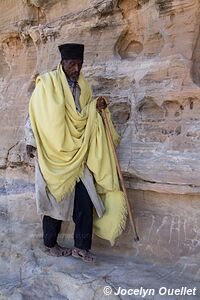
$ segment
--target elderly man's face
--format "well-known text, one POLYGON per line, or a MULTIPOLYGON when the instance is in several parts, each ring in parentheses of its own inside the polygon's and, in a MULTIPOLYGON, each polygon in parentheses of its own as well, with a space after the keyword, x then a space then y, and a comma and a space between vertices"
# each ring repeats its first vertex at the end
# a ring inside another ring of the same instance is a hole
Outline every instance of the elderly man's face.
POLYGON ((73 81, 77 81, 80 74, 81 69, 82 67, 83 61, 80 59, 72 59, 68 60, 62 60, 61 62, 63 70, 68 77, 73 81))

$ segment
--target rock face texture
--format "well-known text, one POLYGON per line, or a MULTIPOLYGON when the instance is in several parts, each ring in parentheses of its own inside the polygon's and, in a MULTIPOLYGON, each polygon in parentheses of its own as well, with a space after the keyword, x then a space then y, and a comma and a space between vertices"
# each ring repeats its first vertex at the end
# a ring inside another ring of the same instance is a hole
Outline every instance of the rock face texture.
POLYGON ((165 190, 171 193, 171 188, 179 194, 199 193, 199 165, 198 161, 199 137, 199 87, 200 83, 199 58, 200 41, 199 36, 199 1, 165 1, 159 0, 143 1, 137 0, 110 1, 88 0, 76 2, 70 1, 10 1, 1 1, 2 17, 0 23, 0 43, 1 47, 0 70, 0 105, 1 109, 0 116, 1 127, 0 142, 0 153, 1 169, 9 165, 19 165, 25 162, 23 142, 23 128, 27 112, 29 98, 33 88, 33 80, 37 74, 55 68, 60 59, 57 48, 58 44, 66 42, 83 42, 86 46, 85 62, 83 71, 92 85, 95 95, 107 95, 110 100, 110 106, 116 126, 121 134, 122 140, 119 152, 124 171, 127 176, 134 179, 132 184, 134 189, 135 178, 140 181, 140 188, 144 189, 151 184, 151 189, 155 191, 165 190))
MULTIPOLYGON (((83 71, 92 86, 95 96, 104 95, 109 97, 111 110, 114 122, 122 138, 118 151, 119 156, 132 204, 134 203, 136 220, 141 240, 138 246, 134 242, 129 222, 124 234, 117 243, 116 248, 129 247, 134 249, 134 255, 171 261, 185 255, 194 255, 199 252, 200 216, 200 79, 200 2, 196 0, 91 0, 76 1, 70 0, 18 0, 2 0, 0 4, 1 15, 0 22, 0 164, 1 171, 0 186, 0 195, 2 195, 0 219, 7 224, 12 221, 13 211, 12 206, 30 217, 23 220, 25 224, 32 222, 40 227, 40 222, 34 210, 36 222, 32 219, 34 200, 33 162, 26 160, 24 138, 24 125, 28 110, 28 101, 34 86, 34 79, 38 74, 55 68, 60 60, 57 45, 67 42, 80 42, 85 44, 85 59, 83 71), (21 203, 29 202, 27 192, 32 200, 29 208, 21 203), (22 195, 21 200, 13 194, 22 195)), ((1 240, 9 245, 7 237, 9 230, 1 233, 1 240)), ((104 244, 101 240, 95 239, 96 245, 104 244)))

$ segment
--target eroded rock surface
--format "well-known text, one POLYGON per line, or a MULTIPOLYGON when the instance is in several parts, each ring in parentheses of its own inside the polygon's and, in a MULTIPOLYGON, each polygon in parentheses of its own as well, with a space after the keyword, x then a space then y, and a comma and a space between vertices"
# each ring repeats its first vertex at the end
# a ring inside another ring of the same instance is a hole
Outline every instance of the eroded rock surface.
MULTIPOLYGON (((41 221, 36 214, 34 195, 34 176, 30 169, 20 169, 20 180, 19 172, 8 168, 0 173, 0 223, 0 300, 46 300, 53 299, 57 300, 74 299, 82 300, 89 299, 154 299, 158 300, 167 299, 178 299, 175 295, 170 297, 159 295, 159 289, 163 287, 171 289, 178 289, 182 287, 197 288, 196 296, 185 296, 179 299, 198 299, 200 295, 199 281, 200 277, 199 267, 198 222, 196 221, 196 231, 192 232, 190 218, 197 218, 195 198, 191 207, 186 207, 187 213, 183 213, 182 203, 185 199, 179 199, 176 205, 177 215, 173 209, 172 203, 174 199, 162 199, 162 205, 159 197, 153 197, 151 203, 147 203, 147 195, 143 195, 142 202, 138 194, 134 195, 136 201, 137 223, 140 234, 140 243, 135 243, 133 234, 128 223, 125 231, 113 249, 109 244, 96 239, 93 245, 93 252, 98 255, 96 262, 92 264, 85 263, 78 259, 71 257, 50 257, 42 252, 42 242, 41 221), (156 293, 145 296, 115 295, 119 287, 126 289, 154 289, 156 293), (109 285, 112 289, 112 295, 106 296, 102 290, 109 285), (158 212, 155 217, 151 205, 158 212), (163 236, 168 237, 163 244, 163 236), (167 208, 167 217, 163 217, 167 208), (179 227, 181 234, 177 233, 179 227), (184 215, 181 217, 181 210, 184 215), (145 211, 141 210, 146 207, 145 211)), ((59 243, 66 246, 73 246, 73 229, 71 224, 65 223, 68 228, 67 233, 59 235, 59 243)))
POLYGON ((0 70, 0 85, 1 127, 0 166, 5 169, 8 164, 23 164, 26 160, 22 143, 24 133, 23 128, 28 108, 28 101, 33 88, 33 80, 37 74, 55 68, 59 61, 58 45, 68 41, 85 43, 86 49, 84 72, 92 84, 95 95, 107 95, 111 102, 110 107, 117 127, 122 137, 119 153, 124 172, 130 177, 137 177, 145 183, 154 182, 154 190, 159 190, 160 184, 169 185, 169 194, 171 184, 175 185, 178 193, 185 187, 185 193, 191 192, 190 186, 199 187, 199 118, 199 0, 167 1, 155 0, 147 1, 131 0, 113 1, 85 0, 75 4, 71 1, 6 1, 1 1, 2 17, 0 23, 0 39, 1 47, 0 70))

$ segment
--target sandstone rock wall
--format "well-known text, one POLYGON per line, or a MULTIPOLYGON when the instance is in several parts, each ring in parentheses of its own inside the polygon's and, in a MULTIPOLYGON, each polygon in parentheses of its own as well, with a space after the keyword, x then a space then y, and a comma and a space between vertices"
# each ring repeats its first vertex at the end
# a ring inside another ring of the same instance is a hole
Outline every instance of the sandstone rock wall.
MULTIPOLYGON (((24 133, 24 125, 28 110, 28 103, 36 74, 55 68, 61 58, 56 46, 66 42, 82 42, 86 45, 85 60, 83 71, 93 87, 94 95, 105 95, 109 97, 113 119, 122 137, 121 144, 118 151, 127 186, 132 190, 146 193, 149 203, 153 203, 151 195, 156 192, 162 203, 164 195, 170 195, 174 200, 182 194, 189 201, 193 195, 198 202, 200 191, 200 165, 199 161, 200 133, 200 36, 199 28, 200 2, 196 0, 85 0, 81 1, 59 0, 2 0, 0 4, 1 13, 0 28, 0 168, 4 169, 28 164, 23 141, 24 133)), ((172 210, 172 214, 176 214, 176 205, 172 210)), ((169 219, 169 230, 171 222, 169 219)))

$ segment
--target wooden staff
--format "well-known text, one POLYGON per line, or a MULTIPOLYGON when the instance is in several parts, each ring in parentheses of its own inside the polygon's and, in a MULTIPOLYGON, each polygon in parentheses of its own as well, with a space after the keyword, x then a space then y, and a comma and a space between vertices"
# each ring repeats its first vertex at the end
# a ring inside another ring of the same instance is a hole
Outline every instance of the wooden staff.
POLYGON ((104 108, 101 111, 104 123, 107 130, 108 137, 111 144, 117 169, 119 178, 120 180, 121 187, 124 193, 127 205, 129 218, 130 218, 131 225, 134 235, 135 233, 135 237, 134 239, 135 241, 139 241, 139 237, 137 233, 135 221, 132 214, 131 209, 131 208, 126 190, 122 174, 119 162, 117 156, 114 143, 113 140, 110 127, 108 121, 104 108))

